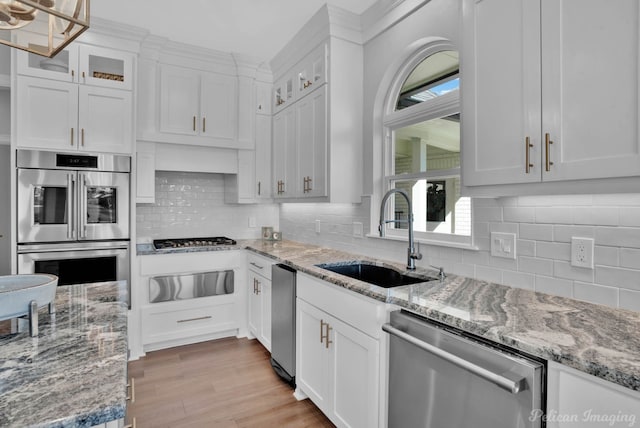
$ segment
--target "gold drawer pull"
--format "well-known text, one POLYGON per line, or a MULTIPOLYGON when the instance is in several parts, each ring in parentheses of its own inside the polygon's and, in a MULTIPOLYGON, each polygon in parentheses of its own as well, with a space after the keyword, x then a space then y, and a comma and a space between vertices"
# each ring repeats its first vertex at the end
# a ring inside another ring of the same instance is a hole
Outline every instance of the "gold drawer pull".
POLYGON ((83 127, 81 130, 81 144, 84 148, 85 144, 85 131, 83 127))
POLYGON ((196 131, 196 116, 193 116, 193 131, 196 131))
POLYGON ((210 319, 213 317, 211 316, 201 316, 203 317, 199 317, 188 319, 178 320, 177 323, 182 323, 196 321, 201 320, 210 319))
POLYGON ((334 342, 329 339, 330 335, 330 332, 332 329, 328 323, 326 323, 326 334, 325 339, 326 349, 329 349, 329 345, 334 342))
POLYGON ((526 164, 525 169, 526 173, 529 174, 531 169, 534 165, 530 163, 530 148, 534 146, 530 143, 530 137, 527 136, 525 140, 525 160, 526 164))
POLYGON ((127 389, 128 387, 130 391, 130 395, 127 395, 126 400, 131 402, 132 404, 135 403, 135 379, 132 377, 129 384, 127 385, 127 389))
POLYGON ((74 128, 71 128, 70 137, 70 141, 72 147, 74 144, 74 128))
POLYGON ((205 133, 206 133, 206 119, 207 118, 203 117, 202 122, 202 132, 205 133))
POLYGON ((550 168, 553 164, 553 163, 550 159, 550 145, 554 143, 550 139, 550 134, 546 132, 545 137, 545 142, 546 162, 545 168, 548 173, 550 170, 550 168))

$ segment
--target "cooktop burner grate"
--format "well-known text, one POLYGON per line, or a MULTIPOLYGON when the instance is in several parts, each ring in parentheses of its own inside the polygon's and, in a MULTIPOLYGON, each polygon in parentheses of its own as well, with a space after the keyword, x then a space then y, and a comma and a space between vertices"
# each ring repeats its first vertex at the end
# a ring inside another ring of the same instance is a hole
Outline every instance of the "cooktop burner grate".
POLYGON ((155 249, 189 248, 194 247, 202 247, 226 245, 235 245, 236 241, 230 238, 224 237, 207 237, 203 238, 187 238, 165 239, 154 240, 153 245, 155 249))

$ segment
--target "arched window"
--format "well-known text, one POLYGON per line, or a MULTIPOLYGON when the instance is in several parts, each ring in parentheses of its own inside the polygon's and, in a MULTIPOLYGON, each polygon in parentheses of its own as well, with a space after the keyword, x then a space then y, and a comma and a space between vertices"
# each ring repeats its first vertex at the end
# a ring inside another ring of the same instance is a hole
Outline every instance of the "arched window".
MULTIPOLYGON (((469 198, 460 196, 460 108, 459 87, 460 83, 458 52, 447 43, 440 42, 425 46, 406 62, 388 93, 383 122, 385 133, 385 164, 384 191, 394 188, 404 189, 411 197, 413 203, 414 229, 418 238, 465 245, 471 244, 471 204, 469 198)), ((398 221, 387 225, 387 235, 402 235, 407 227, 408 211, 404 198, 397 194, 388 215, 398 221)))

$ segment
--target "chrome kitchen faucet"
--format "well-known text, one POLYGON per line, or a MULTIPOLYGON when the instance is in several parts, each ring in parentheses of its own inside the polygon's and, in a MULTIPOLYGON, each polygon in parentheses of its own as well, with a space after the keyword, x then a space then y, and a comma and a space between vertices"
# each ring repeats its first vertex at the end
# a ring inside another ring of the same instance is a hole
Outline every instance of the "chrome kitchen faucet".
POLYGON ((408 228, 408 234, 409 246, 407 252, 407 270, 415 270, 415 260, 419 260, 422 258, 422 254, 416 251, 414 245, 413 218, 412 203, 407 193, 403 190, 394 188, 388 191, 383 197, 380 208, 380 215, 379 232, 381 237, 385 237, 385 223, 400 223, 404 221, 392 220, 385 220, 384 216, 385 212, 386 204, 390 196, 394 193, 398 193, 406 199, 408 206, 408 216, 407 220, 408 228))

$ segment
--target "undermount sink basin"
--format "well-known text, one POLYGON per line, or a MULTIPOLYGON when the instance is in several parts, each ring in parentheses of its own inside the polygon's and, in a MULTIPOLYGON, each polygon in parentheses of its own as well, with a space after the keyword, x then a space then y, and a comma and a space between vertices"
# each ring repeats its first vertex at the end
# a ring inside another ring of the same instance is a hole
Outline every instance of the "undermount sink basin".
POLYGON ((0 276, 0 321, 20 317, 29 313, 29 306, 31 301, 35 301, 38 307, 44 306, 50 303, 54 300, 58 281, 58 277, 47 274, 27 274, 23 275, 14 275, 0 276))
POLYGON ((436 278, 424 277, 417 277, 406 275, 392 268, 360 262, 342 262, 338 263, 329 263, 315 265, 318 267, 365 282, 385 288, 389 288, 431 281, 436 278))

